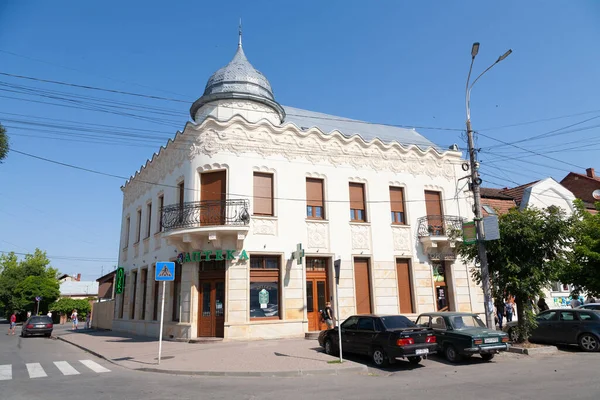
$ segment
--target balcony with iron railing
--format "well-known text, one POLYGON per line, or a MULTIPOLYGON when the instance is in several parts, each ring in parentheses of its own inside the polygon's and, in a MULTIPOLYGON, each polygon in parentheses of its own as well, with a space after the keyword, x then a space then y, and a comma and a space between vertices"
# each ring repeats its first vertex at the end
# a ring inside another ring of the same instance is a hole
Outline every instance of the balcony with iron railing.
POLYGON ((218 242, 224 234, 238 234, 238 240, 243 240, 249 229, 250 218, 249 209, 249 201, 245 199, 230 199, 226 200, 209 200, 168 205, 162 208, 162 219, 163 235, 170 244, 192 243, 198 246, 200 239, 207 237, 212 241, 218 242))
POLYGON ((420 241, 427 249, 433 247, 438 247, 438 243, 447 244, 451 247, 453 247, 454 241, 462 230, 462 226, 464 218, 458 216, 446 215, 429 215, 418 219, 418 226, 417 233, 420 241))

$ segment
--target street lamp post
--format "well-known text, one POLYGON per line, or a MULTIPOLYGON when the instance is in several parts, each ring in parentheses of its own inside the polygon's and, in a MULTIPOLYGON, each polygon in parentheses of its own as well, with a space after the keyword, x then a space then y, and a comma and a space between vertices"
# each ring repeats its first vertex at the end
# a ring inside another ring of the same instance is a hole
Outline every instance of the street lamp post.
POLYGON ((476 151, 474 147, 473 131, 471 126, 470 113, 470 99, 471 89, 482 76, 493 67, 512 53, 512 50, 509 50, 501 56, 491 65, 486 69, 469 85, 474 60, 479 50, 479 42, 473 43, 471 54, 472 58, 466 84, 466 121, 471 177, 471 188, 474 198, 474 209, 477 237, 478 254, 481 268, 481 273, 482 287, 484 294, 484 303, 486 318, 486 324, 488 328, 495 329, 495 322, 493 316, 493 305, 491 293, 488 263, 484 239, 484 230, 481 207, 481 203, 480 186, 482 182, 479 176, 479 166, 476 160, 476 151))

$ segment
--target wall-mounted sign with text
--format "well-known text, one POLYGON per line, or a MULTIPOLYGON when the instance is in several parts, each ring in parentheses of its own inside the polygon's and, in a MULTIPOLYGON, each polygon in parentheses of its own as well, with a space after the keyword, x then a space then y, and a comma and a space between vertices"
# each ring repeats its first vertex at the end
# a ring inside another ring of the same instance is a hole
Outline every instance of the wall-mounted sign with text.
POLYGON ((238 252, 235 250, 199 250, 199 251, 180 253, 177 258, 178 263, 209 261, 233 260, 237 259, 241 261, 250 259, 245 250, 238 252))

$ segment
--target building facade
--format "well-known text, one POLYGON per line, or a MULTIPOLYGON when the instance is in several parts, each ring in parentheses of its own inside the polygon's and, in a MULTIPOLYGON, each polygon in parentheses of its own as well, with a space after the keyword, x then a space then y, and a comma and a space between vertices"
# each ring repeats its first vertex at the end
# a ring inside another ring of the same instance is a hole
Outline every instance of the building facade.
POLYGON ((466 192, 457 191, 457 180, 464 175, 462 154, 457 148, 442 150, 413 130, 374 124, 282 106, 276 102, 268 80, 247 61, 240 42, 233 60, 209 78, 203 95, 190 107, 192 121, 122 186, 124 195, 122 229, 119 262, 126 270, 124 293, 116 295, 112 329, 158 337, 161 287, 154 279, 156 261, 176 261, 175 281, 166 285, 164 338, 223 337, 227 339, 249 339, 294 337, 325 328, 318 314, 328 300, 339 309, 342 320, 355 313, 415 314, 433 310, 483 311, 483 294, 470 277, 469 268, 454 255, 452 234, 460 230, 462 220, 471 214, 471 202, 466 192), (335 281, 334 262, 340 260, 339 287, 335 281))

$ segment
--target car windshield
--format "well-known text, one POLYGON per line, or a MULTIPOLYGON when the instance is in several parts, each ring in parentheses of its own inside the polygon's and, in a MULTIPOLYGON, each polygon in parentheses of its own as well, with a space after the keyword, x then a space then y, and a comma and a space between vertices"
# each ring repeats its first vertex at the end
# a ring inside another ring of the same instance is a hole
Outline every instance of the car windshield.
POLYGON ((45 324, 52 323, 52 321, 49 317, 45 316, 35 316, 37 317, 33 317, 30 319, 30 323, 43 323, 45 324))
POLYGON ((456 316, 450 316, 449 319, 451 324, 453 328, 458 330, 462 329, 475 328, 473 327, 480 328, 485 328, 485 324, 483 322, 478 316, 474 315, 458 315, 456 316))
POLYGON ((383 325, 388 329, 397 329, 414 327, 418 326, 404 316, 398 316, 391 316, 381 317, 381 321, 385 324, 383 325))

